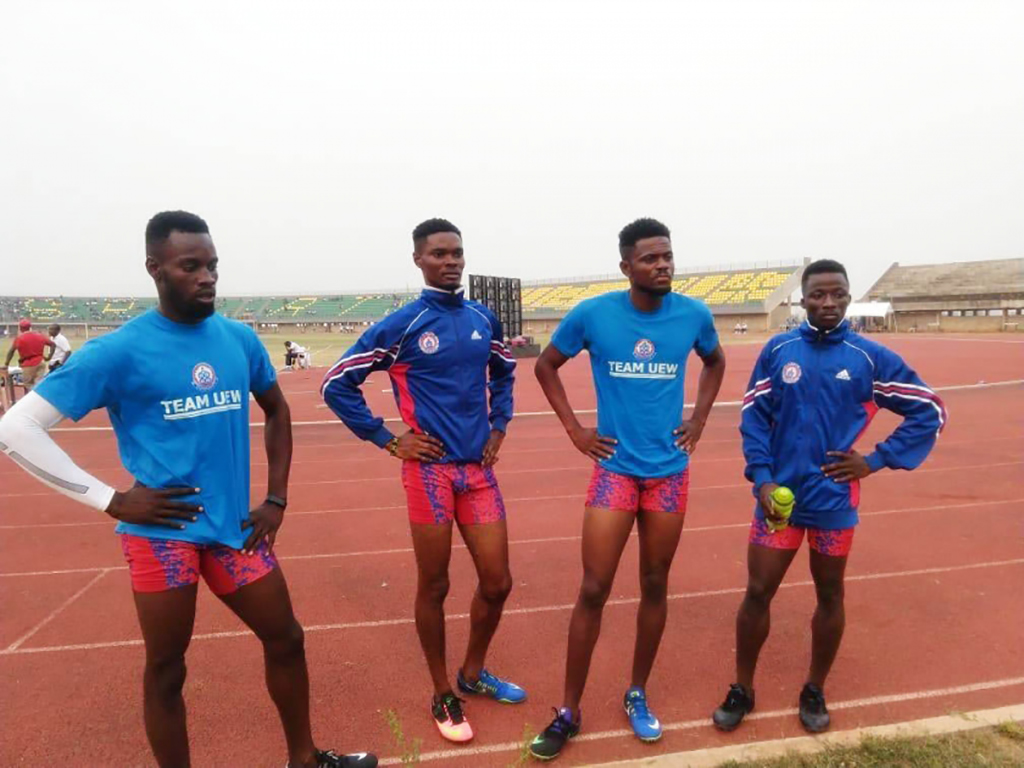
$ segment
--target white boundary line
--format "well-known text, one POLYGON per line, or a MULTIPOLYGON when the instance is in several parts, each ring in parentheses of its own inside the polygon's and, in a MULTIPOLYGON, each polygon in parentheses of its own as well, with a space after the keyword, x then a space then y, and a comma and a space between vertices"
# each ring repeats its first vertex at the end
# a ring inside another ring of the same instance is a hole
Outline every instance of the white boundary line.
MULTIPOLYGON (((316 515, 401 510, 407 507, 403 504, 366 507, 334 508, 319 510, 298 511, 290 513, 289 517, 316 515)), ((0 525, 0 530, 19 530, 23 529, 85 527, 111 524, 106 520, 90 521, 61 523, 17 524, 0 525)), ((954 470, 994 468, 1024 464, 1024 460, 1009 462, 994 462, 985 464, 931 467, 915 470, 914 475, 954 470)), ((505 503, 555 500, 565 500, 585 498, 585 493, 566 494, 530 497, 505 498, 505 503)), ((703 486, 690 486, 690 492, 716 491, 749 487, 749 482, 703 486)), ((0 498, 8 497, 51 496, 53 491, 36 492, 17 494, 0 494, 0 498)), ((877 476, 876 480, 888 478, 899 477, 894 471, 877 476)), ((394 478, 375 478, 381 481, 394 478)), ((565 470, 578 468, 572 467, 565 470)))
MULTIPOLYGON (((946 697, 1024 685, 1024 677, 1015 677, 944 688, 897 693, 830 703, 829 710, 841 710, 946 697)), ((518 741, 497 744, 422 753, 419 758, 421 762, 440 760, 454 760, 488 754, 518 751, 523 746, 518 741)), ((601 732, 585 733, 575 738, 577 742, 601 741, 614 738, 635 737, 632 731, 627 729, 616 729, 601 732)), ((712 728, 709 717, 700 719, 663 724, 663 731, 680 731, 712 728)), ((766 720, 797 715, 797 709, 789 708, 752 714, 747 716, 746 720, 766 720)), ((657 765, 653 761, 660 758, 652 756, 639 761, 628 763, 605 764, 605 768, 615 765, 657 765)), ((401 758, 393 757, 380 761, 381 766, 401 765, 401 758)), ((718 765, 720 763, 701 763, 702 766, 718 765)))
POLYGON ((731 761, 765 761, 795 754, 811 754, 838 747, 857 747, 866 737, 883 738, 920 738, 968 731, 995 726, 1011 721, 1024 720, 1024 704, 872 726, 868 726, 833 732, 819 736, 802 736, 755 742, 738 743, 720 747, 713 747, 600 764, 593 768, 688 768, 713 768, 731 761))
MULTIPOLYGON (((297 444, 293 446, 293 469, 300 466, 324 464, 334 465, 340 464, 377 463, 390 460, 374 452, 367 454, 361 450, 359 455, 342 458, 333 456, 329 458, 294 458, 294 451, 300 448, 308 450, 330 448, 336 449, 363 448, 362 441, 346 440, 338 443, 325 443, 297 444)), ((1024 437, 1016 434, 1011 436, 962 439, 954 440, 943 438, 941 444, 943 448, 961 445, 988 444, 1003 442, 1024 443, 1024 437)), ((507 457, 540 454, 560 454, 566 451, 565 444, 542 448, 503 448, 500 456, 508 464, 507 457)), ((731 438, 701 438, 700 446, 715 445, 739 446, 741 442, 739 437, 731 438)), ((111 472, 124 470, 122 464, 99 465, 95 466, 79 463, 81 468, 91 473, 111 472)), ((21 467, 13 464, 6 467, 0 466, 0 478, 6 475, 30 477, 21 467)), ((718 457, 707 459, 705 451, 698 463, 702 465, 707 463, 740 460, 736 457, 718 457)), ((266 461, 255 460, 250 462, 250 468, 260 468, 270 466, 266 461)))
MULTIPOLYGON (((1024 564, 1024 558, 899 571, 862 574, 845 577, 847 583, 927 575, 1020 565, 1024 564)), ((142 639, 125 640, 25 648, 8 648, 0 651, 0 656, 36 653, 94 650, 138 646, 144 644, 142 639)), ((303 625, 305 633, 411 625, 416 621, 411 617, 314 625, 303 625)), ((668 595, 668 600, 693 599, 746 593, 746 586, 668 595)), ((573 609, 574 604, 557 604, 504 610, 503 616, 509 616, 568 611, 573 609)), ((247 629, 195 634, 192 641, 244 637, 253 634, 247 629)), ((783 583, 779 589, 787 589, 814 586, 813 579, 783 583)), ((612 606, 638 604, 640 597, 609 600, 605 605, 612 606)), ((469 613, 446 614, 446 621, 464 620, 470 617, 469 613)), ((100 578, 101 573, 89 586, 100 578)))
POLYGON ((32 637, 52 621, 68 607, 76 601, 101 579, 105 576, 109 569, 104 569, 86 584, 72 595, 42 620, 26 633, 8 646, 5 652, 14 652, 18 650, 22 644, 32 637))
MULTIPOLYGON (((1024 384, 1024 379, 1016 379, 993 382, 982 382, 971 384, 951 385, 932 388, 936 392, 958 391, 989 388, 1024 384)), ((112 426, 102 427, 59 427, 49 430, 51 433, 98 432, 112 432, 112 426)), ((332 419, 305 421, 293 421, 292 426, 342 425, 341 420, 332 419)), ((512 418, 555 416, 554 411, 533 411, 531 412, 515 412, 512 418)), ((742 400, 735 401, 716 401, 713 407, 737 407, 742 405, 742 400)), ((575 413, 587 415, 596 414, 597 409, 577 409, 575 413)), ((383 420, 388 423, 399 423, 403 419, 396 417, 383 420)), ((250 422, 250 428, 264 427, 264 422, 250 422)), ((694 403, 685 403, 684 408, 694 408, 694 403)))
MULTIPOLYGON (((398 483, 399 477, 395 474, 360 478, 346 478, 334 480, 298 481, 289 483, 289 488, 300 487, 376 483, 398 483)), ((1014 461, 990 462, 981 464, 931 467, 913 470, 914 476, 926 473, 995 468, 1024 464, 1024 459, 1014 461)), ((499 483, 504 476, 568 472, 589 472, 589 465, 579 464, 574 466, 517 469, 497 472, 499 483)), ((713 490, 749 487, 749 482, 706 486, 692 486, 689 491, 713 490)), ((18 498, 48 496, 53 495, 53 491, 33 492, 0 494, 0 498, 18 498)), ((883 478, 900 477, 894 471, 875 476, 874 483, 883 478)), ((710 460, 716 462, 730 461, 741 462, 743 457, 726 458, 710 460)), ((262 487, 262 483, 254 482, 251 487, 262 487)))
MULTIPOLYGON (((993 500, 956 504, 919 507, 898 508, 861 513, 861 517, 887 516, 897 514, 916 512, 927 512, 940 510, 965 509, 1024 503, 1024 498, 1017 499, 993 500)), ((394 554, 411 554, 415 550, 411 547, 376 550, 363 550, 357 551, 279 556, 280 561, 296 561, 360 557, 376 557, 394 554)), ((97 566, 79 568, 43 571, 0 573, 1 578, 50 576, 83 573, 93 573, 101 571, 120 571, 127 570, 127 566, 97 566)), ((512 540, 508 542, 509 546, 528 545, 580 541, 581 535, 562 536, 512 540)), ((750 521, 735 523, 726 523, 715 525, 684 527, 683 534, 749 528, 750 521)), ((453 543, 452 550, 463 550, 468 549, 465 544, 453 543)), ((630 536, 634 539, 638 534, 634 531, 630 536)), ((392 509, 404 509, 404 507, 395 507, 392 509)))

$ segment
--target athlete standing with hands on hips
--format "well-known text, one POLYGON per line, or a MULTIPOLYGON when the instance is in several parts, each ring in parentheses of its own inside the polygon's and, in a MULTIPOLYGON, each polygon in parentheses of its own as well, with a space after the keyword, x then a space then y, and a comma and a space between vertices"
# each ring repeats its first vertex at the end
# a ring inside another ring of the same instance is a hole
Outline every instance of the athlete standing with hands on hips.
POLYGON ((802 301, 808 318, 799 328, 772 338, 759 355, 742 407, 741 424, 747 479, 751 481, 757 503, 749 537, 747 591, 736 618, 736 679, 722 705, 712 715, 718 729, 732 731, 754 707, 753 677, 760 650, 768 635, 770 604, 806 533, 810 550, 810 566, 818 603, 812 622, 812 654, 808 676, 799 698, 799 715, 804 728, 811 732, 825 731, 831 722, 822 689, 839 647, 845 625, 844 576, 858 514, 860 480, 885 468, 911 470, 920 465, 930 453, 947 419, 943 402, 896 353, 853 332, 844 318, 851 299, 846 269, 837 261, 820 260, 807 265, 802 277, 802 301), (901 425, 869 455, 861 455, 854 447, 880 407, 904 417, 901 425), (790 489, 796 497, 787 527, 772 531, 782 521, 772 497, 780 486, 790 489))
POLYGON ((453 523, 458 526, 480 578, 470 610, 470 636, 464 661, 456 675, 459 692, 515 704, 527 698, 524 689, 489 672, 483 663, 512 586, 504 505, 493 469, 513 412, 514 359, 504 342, 501 324, 486 306, 464 299, 462 281, 465 260, 461 231, 445 219, 429 219, 413 229, 414 261, 426 283, 420 298, 395 311, 370 328, 327 373, 321 390, 326 403, 358 437, 371 442, 401 461, 418 576, 415 610, 416 627, 433 683, 432 716, 443 738, 464 743, 474 734, 450 682, 447 665, 444 602, 448 592, 453 523), (368 408, 360 387, 373 371, 388 371, 401 418, 409 430, 397 437, 368 408))
POLYGON ((563 702, 551 724, 530 744, 531 755, 544 761, 557 757, 568 739, 580 732, 580 704, 593 652, 600 632, 602 615, 625 545, 636 521, 639 532, 641 593, 631 682, 622 702, 634 732, 643 741, 657 741, 663 732, 657 717, 651 712, 645 690, 666 622, 668 573, 680 539, 687 505, 690 454, 695 450, 724 376, 725 360, 709 309, 701 302, 672 292, 674 257, 668 227, 653 219, 640 219, 626 226, 619 234, 620 269, 629 280, 630 290, 610 293, 581 302, 562 321, 536 364, 536 376, 575 448, 595 461, 585 507, 582 537, 583 579, 570 623, 563 702), (557 369, 585 349, 589 352, 598 401, 598 427, 594 429, 581 426, 568 400, 557 369), (685 366, 692 351, 703 361, 695 407, 688 420, 683 418, 685 366))
POLYGON ((218 256, 205 221, 191 213, 175 211, 154 215, 145 230, 146 267, 158 291, 159 305, 107 335, 91 340, 0 420, 0 449, 27 471, 61 493, 116 518, 146 651, 143 691, 146 734, 160 768, 188 768, 190 759, 183 688, 186 676, 185 653, 192 637, 199 577, 256 635, 263 645, 266 684, 279 713, 287 743, 290 768, 374 768, 377 758, 367 754, 340 755, 315 748, 310 726, 309 687, 302 629, 294 616, 285 580, 272 549, 285 512, 292 446, 290 413, 266 350, 251 328, 215 313, 218 256), (131 489, 120 493, 78 467, 47 433, 65 418, 79 420, 99 407, 108 410, 124 465, 137 481, 131 489), (264 438, 268 463, 267 496, 250 511, 249 393, 265 414, 264 438))

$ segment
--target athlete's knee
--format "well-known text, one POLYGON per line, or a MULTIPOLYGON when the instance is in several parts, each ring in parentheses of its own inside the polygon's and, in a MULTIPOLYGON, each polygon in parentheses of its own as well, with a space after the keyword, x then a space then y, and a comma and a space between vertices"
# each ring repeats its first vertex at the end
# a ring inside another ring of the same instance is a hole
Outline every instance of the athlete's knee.
POLYGON ((592 610, 599 610, 603 608, 609 596, 611 587, 611 583, 590 575, 585 575, 580 588, 579 597, 579 602, 586 608, 592 610))
POLYGON ((144 675, 144 687, 147 694, 153 695, 162 700, 172 700, 180 696, 187 676, 187 670, 184 654, 173 654, 167 656, 155 658, 147 658, 144 675))
POLYGON ((769 583, 760 579, 749 579, 744 602, 746 608, 757 611, 767 611, 777 591, 778 585, 769 583))
POLYGON ((418 586, 418 598, 428 602, 440 604, 444 602, 450 590, 450 581, 447 574, 439 574, 431 577, 425 577, 421 575, 418 586))
POLYGON ((513 584, 511 574, 506 572, 500 576, 482 579, 479 586, 479 593, 481 597, 486 603, 494 605, 503 605, 511 592, 513 584))
POLYGON ((648 601, 665 601, 667 597, 668 579, 668 570, 659 568, 646 570, 641 573, 640 580, 641 596, 648 601))
POLYGON ((274 661, 285 662, 299 659, 304 657, 304 631, 298 621, 293 619, 284 631, 262 639, 265 655, 274 661))
POLYGON ((842 580, 827 580, 815 585, 818 606, 824 610, 833 611, 840 610, 843 606, 845 589, 842 580))

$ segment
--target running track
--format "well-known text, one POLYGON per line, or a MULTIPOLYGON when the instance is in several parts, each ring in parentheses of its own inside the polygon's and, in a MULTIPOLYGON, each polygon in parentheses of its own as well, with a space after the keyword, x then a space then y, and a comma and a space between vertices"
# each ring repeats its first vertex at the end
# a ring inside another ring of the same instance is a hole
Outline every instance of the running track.
MULTIPOLYGON (((382 756, 397 757, 382 712, 394 708, 409 736, 421 738, 425 762, 448 766, 505 766, 515 761, 525 727, 543 728, 560 696, 568 619, 580 575, 578 537, 589 462, 574 452, 552 415, 531 415, 514 420, 497 469, 508 504, 514 589, 488 665, 528 687, 531 699, 517 708, 471 700, 467 709, 478 735, 473 744, 454 750, 437 736, 427 710, 429 684, 410 616, 415 577, 397 464, 332 423, 297 426, 291 504, 278 546, 299 616, 306 628, 316 735, 323 746, 376 749, 382 756)), ((945 391, 952 422, 928 462, 915 474, 884 472, 866 482, 860 526, 849 568, 847 634, 827 690, 837 730, 1024 702, 1024 535, 1024 398, 1019 384, 945 391)), ((6 461, 0 465, 0 722, 0 765, 151 765, 140 713, 142 650, 119 546, 109 521, 40 486, 6 461)), ((715 409, 693 464, 690 512, 670 585, 670 619, 648 694, 668 732, 658 745, 641 745, 628 734, 620 705, 630 666, 638 589, 636 543, 627 548, 606 616, 583 706, 585 733, 558 761, 572 765, 800 734, 793 710, 807 665, 813 593, 802 551, 774 605, 773 630, 759 669, 757 716, 729 737, 714 732, 707 720, 731 680, 733 616, 745 581, 744 552, 752 499, 743 477, 735 406, 715 409)), ((204 588, 201 595, 186 692, 195 765, 282 766, 285 753, 274 710, 263 687, 260 647, 204 588)), ((997 336, 969 339, 903 336, 885 340, 911 361, 933 387, 1024 379, 1024 342, 997 336)), ((127 482, 103 415, 94 415, 58 439, 82 464, 115 485, 127 482)), ((475 580, 465 549, 453 556, 449 619, 449 657, 453 674, 467 634, 466 614, 475 580)), ((327 422, 330 414, 319 406, 317 372, 283 375, 296 422, 327 422)), ((740 399, 759 344, 729 345, 729 371, 720 401, 740 399)), ((517 382, 518 413, 548 410, 526 360, 517 382)), ((585 358, 565 369, 575 407, 595 406, 585 358)), ((372 405, 394 416, 387 378, 375 377, 366 388, 372 405)), ((261 494, 266 471, 259 428, 254 428, 254 484, 261 494)), ((869 447, 896 422, 882 412, 861 445, 869 447)), ((692 365, 688 393, 693 400, 698 365, 692 365)))

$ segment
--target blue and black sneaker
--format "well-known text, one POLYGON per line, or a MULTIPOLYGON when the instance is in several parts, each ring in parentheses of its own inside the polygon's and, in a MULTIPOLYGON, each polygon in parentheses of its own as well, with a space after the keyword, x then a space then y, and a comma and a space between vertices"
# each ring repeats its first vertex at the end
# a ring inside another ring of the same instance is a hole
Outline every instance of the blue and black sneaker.
POLYGON ((457 686, 461 692, 471 695, 481 695, 495 700, 501 703, 516 704, 525 701, 527 697, 525 690, 513 683, 501 679, 490 673, 485 669, 481 669, 477 680, 474 684, 466 680, 461 669, 457 673, 457 686))
POLYGON ((635 735, 644 742, 654 742, 660 739, 662 735, 662 728, 658 718, 649 710, 645 692, 642 688, 634 686, 628 689, 624 698, 623 705, 635 735))
POLYGON ((579 734, 581 720, 581 715, 577 716, 575 723, 572 719, 572 713, 570 709, 564 707, 555 711, 556 716, 552 722, 543 732, 533 739, 529 747, 530 754, 535 758, 544 761, 552 760, 558 756, 568 740, 579 734))

